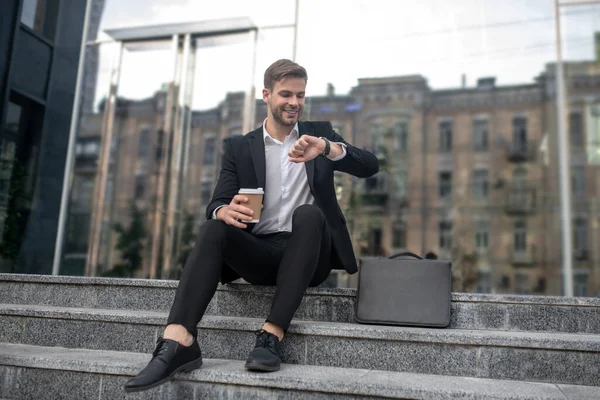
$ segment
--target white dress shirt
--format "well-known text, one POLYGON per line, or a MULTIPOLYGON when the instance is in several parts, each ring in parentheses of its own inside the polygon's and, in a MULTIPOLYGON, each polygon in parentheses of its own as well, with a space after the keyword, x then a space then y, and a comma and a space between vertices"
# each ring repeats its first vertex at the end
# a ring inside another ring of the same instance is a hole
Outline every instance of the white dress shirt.
MULTIPOLYGON (((302 204, 314 204, 315 201, 308 184, 306 169, 304 163, 296 163, 289 160, 288 154, 291 150, 293 145, 299 138, 298 122, 285 138, 283 143, 269 135, 266 129, 266 119, 263 123, 263 137, 265 145, 265 159, 266 175, 263 204, 260 220, 252 230, 252 234, 265 234, 279 232, 291 232, 293 211, 302 204)), ((342 159, 346 154, 345 145, 341 144, 343 154, 330 160, 335 161, 342 159)), ((215 219, 217 208, 212 214, 215 219)))

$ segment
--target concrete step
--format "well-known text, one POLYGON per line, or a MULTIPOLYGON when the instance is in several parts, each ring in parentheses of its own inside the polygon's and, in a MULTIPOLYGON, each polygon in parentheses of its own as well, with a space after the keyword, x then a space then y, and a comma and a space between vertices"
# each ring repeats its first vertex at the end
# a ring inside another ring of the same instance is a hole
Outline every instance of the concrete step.
POLYGON ((545 399, 559 400, 572 399, 583 400, 600 398, 600 388, 595 387, 555 384, 493 380, 479 378, 449 377, 372 370, 283 364, 281 371, 267 374, 245 371, 242 361, 206 359, 202 368, 187 374, 178 374, 176 380, 149 391, 126 395, 122 388, 125 382, 145 366, 149 359, 149 355, 134 353, 4 344, 0 343, 0 397, 13 399, 149 399, 203 399, 207 398, 278 399, 353 399, 376 398, 445 399, 545 399))
MULTIPOLYGON (((475 330, 410 328, 294 320, 283 344, 282 356, 285 363, 295 364, 385 370, 389 371, 572 384, 594 386, 600 386, 600 335, 535 332, 510 332, 475 330)), ((146 311, 82 309, 45 306, 0 305, 0 342, 21 344, 151 353, 156 339, 163 329, 168 314, 146 311)), ((254 332, 261 327, 264 320, 255 318, 206 316, 200 324, 199 342, 206 357, 239 360, 245 359, 254 344, 254 332)))
MULTIPOLYGON (((600 298, 575 298, 540 296, 495 295, 453 293, 451 328, 488 330, 562 332, 600 334, 600 298)), ((0 274, 0 303, 13 304, 28 304, 81 307, 87 308, 168 311, 172 302, 178 281, 51 276, 0 274)), ((237 316, 263 318, 267 315, 274 288, 239 284, 220 285, 208 310, 207 315, 237 316)), ((352 289, 309 288, 294 318, 304 320, 339 322, 353 322, 356 291, 352 289)))

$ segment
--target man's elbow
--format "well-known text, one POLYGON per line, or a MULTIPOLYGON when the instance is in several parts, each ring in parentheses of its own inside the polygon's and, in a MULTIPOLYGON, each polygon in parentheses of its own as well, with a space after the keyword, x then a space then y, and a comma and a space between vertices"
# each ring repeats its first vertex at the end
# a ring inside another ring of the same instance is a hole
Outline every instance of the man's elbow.
POLYGON ((374 164, 369 171, 368 175, 365 177, 370 177, 378 173, 379 171, 379 164, 378 162, 374 164))

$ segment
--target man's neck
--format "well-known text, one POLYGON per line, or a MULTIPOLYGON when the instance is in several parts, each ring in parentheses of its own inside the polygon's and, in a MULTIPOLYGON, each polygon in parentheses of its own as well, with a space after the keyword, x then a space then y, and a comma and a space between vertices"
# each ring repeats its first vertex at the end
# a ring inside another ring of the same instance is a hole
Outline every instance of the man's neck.
POLYGON ((268 134, 275 139, 279 140, 282 143, 294 128, 295 127, 289 127, 278 124, 271 118, 267 117, 265 126, 268 134))

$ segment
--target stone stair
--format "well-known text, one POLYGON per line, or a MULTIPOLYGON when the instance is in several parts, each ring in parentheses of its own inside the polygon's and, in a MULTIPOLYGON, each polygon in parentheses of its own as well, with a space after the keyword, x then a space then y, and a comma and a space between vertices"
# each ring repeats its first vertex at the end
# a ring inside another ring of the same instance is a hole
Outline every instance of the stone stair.
POLYGON ((451 327, 437 329, 360 325, 354 323, 355 289, 310 288, 283 343, 283 366, 280 372, 269 374, 252 373, 244 370, 243 361, 254 344, 254 331, 263 324, 274 288, 235 284, 220 286, 200 327, 199 339, 206 364, 198 371, 178 375, 177 380, 150 391, 129 395, 123 393, 122 384, 145 366, 166 318, 178 282, 142 280, 0 274, 0 398, 130 399, 225 398, 299 398, 538 399, 600 399, 600 299, 501 295, 453 294, 451 327))

